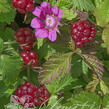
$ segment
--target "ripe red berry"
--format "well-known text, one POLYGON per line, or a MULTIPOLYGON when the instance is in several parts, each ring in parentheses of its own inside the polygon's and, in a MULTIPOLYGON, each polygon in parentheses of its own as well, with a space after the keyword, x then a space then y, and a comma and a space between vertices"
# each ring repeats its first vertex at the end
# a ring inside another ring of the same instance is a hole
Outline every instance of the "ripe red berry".
POLYGON ((44 87, 40 87, 39 89, 38 87, 38 93, 34 98, 34 103, 35 105, 39 105, 39 106, 46 103, 47 102, 49 98, 49 94, 48 90, 44 87))
POLYGON ((35 43, 35 38, 34 34, 33 34, 31 29, 29 28, 21 28, 17 30, 15 36, 17 40, 17 41, 20 45, 22 49, 29 50, 31 50, 33 46, 34 41, 35 43))
POLYGON ((34 8, 34 0, 12 0, 12 2, 13 6, 17 8, 18 12, 23 14, 24 13, 31 12, 34 8))
POLYGON ((27 82, 22 85, 17 89, 15 94, 12 98, 14 102, 22 105, 26 108, 30 108, 36 106, 34 105, 39 105, 39 106, 47 102, 49 98, 49 94, 48 90, 44 87, 41 87, 39 88, 31 83, 32 82, 27 82))
POLYGON ((34 101, 34 92, 37 92, 38 90, 38 88, 30 82, 27 82, 22 85, 17 89, 15 94, 12 99, 13 99, 13 101, 22 105, 26 108, 30 108, 35 106, 34 101))
POLYGON ((71 25, 71 28, 72 38, 75 42, 75 44, 77 48, 81 48, 89 42, 93 41, 96 34, 96 29, 94 25, 90 22, 85 20, 80 20, 75 22, 71 25))
POLYGON ((34 66, 38 66, 38 56, 36 52, 34 51, 25 51, 20 54, 20 55, 25 63, 26 64, 27 64, 31 63, 33 67, 34 66))

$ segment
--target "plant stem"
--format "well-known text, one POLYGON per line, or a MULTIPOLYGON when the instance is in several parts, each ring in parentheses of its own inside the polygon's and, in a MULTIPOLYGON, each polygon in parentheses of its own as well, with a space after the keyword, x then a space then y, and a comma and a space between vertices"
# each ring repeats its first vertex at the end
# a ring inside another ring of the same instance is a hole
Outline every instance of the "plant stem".
POLYGON ((28 64, 27 68, 27 72, 28 82, 30 79, 30 66, 28 64))
POLYGON ((89 21, 96 26, 99 26, 89 18, 88 19, 89 21))
POLYGON ((105 42, 103 41, 95 41, 92 43, 97 44, 101 44, 105 42))
POLYGON ((4 45, 14 44, 18 43, 15 41, 16 40, 9 42, 4 42, 4 45))

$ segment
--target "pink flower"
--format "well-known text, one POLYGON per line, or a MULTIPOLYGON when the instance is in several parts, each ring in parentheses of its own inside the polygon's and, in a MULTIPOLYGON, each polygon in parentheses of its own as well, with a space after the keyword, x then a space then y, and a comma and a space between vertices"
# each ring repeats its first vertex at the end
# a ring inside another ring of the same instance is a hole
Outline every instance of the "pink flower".
POLYGON ((38 17, 33 18, 31 22, 31 27, 36 29, 35 34, 36 37, 39 38, 47 38, 52 41, 55 41, 57 37, 56 31, 57 32, 59 32, 58 27, 58 25, 61 25, 60 21, 62 17, 63 13, 62 10, 55 6, 53 7, 51 7, 51 4, 46 2, 42 2, 41 5, 42 6, 35 7, 34 11, 32 13, 36 16, 38 17))

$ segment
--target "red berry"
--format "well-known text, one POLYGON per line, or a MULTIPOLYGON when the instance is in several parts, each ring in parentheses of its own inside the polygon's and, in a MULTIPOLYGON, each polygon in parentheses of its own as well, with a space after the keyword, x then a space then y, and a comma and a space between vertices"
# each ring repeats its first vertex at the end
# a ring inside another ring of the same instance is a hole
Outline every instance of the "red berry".
POLYGON ((42 87, 38 88, 38 95, 35 97, 34 102, 36 105, 42 105, 44 102, 44 104, 48 101, 49 97, 49 93, 47 89, 45 87, 42 87))
POLYGON ((33 46, 34 40, 35 42, 35 38, 34 34, 33 34, 31 29, 29 28, 21 28, 17 30, 15 35, 18 43, 20 44, 21 48, 27 50, 31 50, 33 46))
POLYGON ((30 63, 34 66, 38 66, 38 56, 36 52, 34 51, 25 51, 20 54, 20 55, 25 63, 25 64, 29 64, 30 63))
POLYGON ((16 3, 16 7, 20 8, 18 7, 23 8, 26 6, 26 0, 18 0, 16 3))
POLYGON ((18 12, 22 14, 24 13, 31 12, 34 8, 34 0, 12 0, 12 2, 13 6, 17 8, 18 12))
POLYGON ((33 93, 38 91, 38 88, 30 82, 27 82, 25 83, 19 87, 16 91, 15 96, 13 96, 13 101, 22 105, 26 108, 29 108, 35 106, 34 101, 34 94, 33 93))
POLYGON ((32 3, 29 3, 26 7, 26 11, 28 12, 32 12, 30 11, 34 9, 34 7, 32 3))
POLYGON ((89 42, 93 41, 96 34, 96 29, 94 25, 90 22, 85 20, 81 20, 74 22, 71 26, 72 39, 75 41, 75 44, 77 48, 80 48, 87 44, 89 42))
POLYGON ((44 87, 41 87, 39 88, 31 83, 32 82, 27 82, 22 85, 17 89, 15 94, 12 98, 12 99, 14 102, 22 105, 26 108, 31 108, 35 106, 35 105, 39 105, 39 106, 46 103, 47 102, 49 98, 49 94, 48 90, 44 87))
POLYGON ((17 8, 17 11, 22 14, 27 12, 26 11, 26 10, 21 8, 17 8))

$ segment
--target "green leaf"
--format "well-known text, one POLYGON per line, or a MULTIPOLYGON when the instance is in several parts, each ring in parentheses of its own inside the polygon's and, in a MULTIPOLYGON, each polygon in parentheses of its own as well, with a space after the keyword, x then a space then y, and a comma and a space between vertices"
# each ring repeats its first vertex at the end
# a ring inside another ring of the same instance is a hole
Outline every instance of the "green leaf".
MULTIPOLYGON (((30 75, 30 81, 37 86, 39 86, 38 77, 38 72, 36 72, 32 70, 29 72, 31 72, 30 75)), ((27 73, 23 75, 25 75, 28 73, 25 71, 23 71, 27 73)), ((23 72, 22 71, 22 73, 23 73, 23 72)))
POLYGON ((14 40, 15 42, 14 31, 15 30, 10 29, 12 28, 7 27, 3 29, 2 28, 2 32, 0 31, 1 36, 0 36, 3 40, 4 42, 4 46, 5 46, 3 50, 3 53, 6 54, 10 55, 14 55, 15 56, 20 54, 17 52, 16 51, 17 47, 18 49, 18 44, 17 43, 15 44, 11 44, 14 40))
POLYGON ((80 77, 81 76, 83 72, 82 71, 82 60, 80 56, 76 54, 73 54, 72 57, 71 68, 71 72, 74 78, 75 77, 80 77))
POLYGON ((8 12, 9 12, 10 8, 11 8, 10 5, 7 0, 0 0, 0 13, 3 12, 3 13, 8 12))
POLYGON ((86 62, 82 61, 82 66, 83 72, 86 76, 87 75, 89 67, 89 66, 86 62))
POLYGON ((100 7, 103 1, 104 0, 97 0, 93 1, 95 2, 96 7, 100 7))
POLYGON ((78 9, 82 11, 84 10, 87 11, 92 11, 94 9, 94 5, 91 0, 69 0, 72 5, 73 3, 73 8, 78 9))
MULTIPOLYGON (((54 48, 52 48, 50 44, 44 43, 42 46, 40 46, 39 50, 38 50, 38 54, 41 54, 39 55, 39 60, 42 63, 43 62, 43 59, 48 60, 49 56, 51 56, 53 53, 56 53, 56 50, 54 48)), ((39 43, 38 43, 39 44, 39 43)), ((39 46, 39 45, 38 46, 39 46)))
POLYGON ((1 37, 0 40, 0 52, 2 52, 4 47, 4 43, 1 37))
POLYGON ((66 74, 70 72, 71 64, 71 62, 72 52, 64 54, 62 54, 56 53, 58 54, 52 54, 54 55, 50 56, 49 60, 43 64, 43 68, 39 71, 39 80, 41 84, 45 84, 50 83, 53 81, 55 81, 60 77, 62 77, 66 74))
POLYGON ((86 86, 86 90, 90 92, 95 92, 96 88, 99 83, 99 80, 95 74, 93 74, 92 77, 93 80, 87 84, 89 85, 86 86))
POLYGON ((16 10, 14 10, 14 7, 12 5, 12 0, 0 0, 0 22, 1 22, 5 23, 3 22, 10 24, 11 24, 12 20, 13 22, 16 14, 16 10))
POLYGON ((46 106, 51 106, 57 101, 58 97, 59 96, 53 95, 49 98, 48 105, 46 106))
POLYGON ((8 24, 12 24, 10 23, 13 22, 16 15, 16 11, 15 11, 12 9, 10 9, 10 11, 6 13, 0 13, 0 22, 4 22, 8 24), (8 16, 8 17, 7 18, 7 16, 8 16))
POLYGON ((94 14, 96 18, 97 23, 99 26, 103 26, 103 27, 109 23, 109 7, 108 3, 109 5, 109 0, 104 0, 104 2, 101 2, 101 3, 98 8, 97 6, 94 11, 94 14))
POLYGON ((75 12, 71 9, 65 8, 67 7, 62 7, 63 13, 62 19, 63 18, 64 18, 68 20, 71 20, 77 16, 77 13, 75 12))
POLYGON ((0 97, 5 97, 3 96, 8 97, 11 95, 12 95, 12 93, 16 90, 13 88, 7 87, 2 80, 1 82, 0 80, 0 97))
POLYGON ((94 93, 83 92, 79 94, 74 96, 68 100, 70 101, 62 105, 61 103, 60 105, 60 103, 62 99, 63 98, 61 98, 57 100, 56 99, 55 95, 54 97, 53 95, 52 99, 54 102, 51 101, 51 104, 49 108, 46 109, 99 109, 99 108, 101 104, 100 105, 100 100, 99 96, 98 96, 94 93))
POLYGON ((4 33, 4 31, 7 25, 6 23, 0 23, 0 37, 2 37, 4 33))
POLYGON ((9 104, 10 99, 11 98, 7 97, 3 96, 4 97, 0 97, 0 109, 4 109, 4 107, 8 102, 9 104))
POLYGON ((43 0, 48 2, 52 5, 50 6, 55 6, 57 3, 57 1, 55 0, 43 0))
POLYGON ((71 74, 67 74, 69 75, 64 76, 66 77, 60 78, 56 81, 51 83, 51 84, 46 85, 47 88, 51 94, 55 94, 58 93, 62 90, 67 86, 72 85, 70 84, 78 79, 73 79, 71 76, 71 74))
POLYGON ((7 27, 5 31, 4 37, 5 41, 11 41, 15 40, 14 34, 14 30, 8 27, 7 27))
POLYGON ((81 93, 78 95, 73 96, 72 101, 71 99, 72 106, 73 108, 80 109, 99 109, 100 105, 100 100, 99 96, 98 96, 94 93, 82 92, 84 93, 81 93))
POLYGON ((108 94, 104 96, 103 101, 103 109, 109 109, 109 94, 108 94))
POLYGON ((109 55, 109 36, 108 38, 109 32, 109 25, 107 25, 104 29, 103 31, 102 38, 104 42, 106 47, 107 47, 107 52, 109 55))
POLYGON ((102 61, 100 60, 95 56, 88 54, 80 54, 83 59, 90 67, 96 75, 98 79, 101 79, 103 75, 104 69, 104 65, 102 61))
MULTIPOLYGON (((66 7, 66 8, 70 8, 72 6, 72 2, 69 1, 71 0, 58 0, 57 3, 56 3, 59 8, 66 7)), ((52 1, 54 0, 50 0, 52 1)))
POLYGON ((37 46, 39 50, 41 46, 42 48, 43 42, 44 44, 44 39, 42 38, 37 38, 37 46))
POLYGON ((6 55, 1 55, 0 60, 0 71, 2 74, 3 80, 8 84, 15 82, 17 79, 23 65, 22 61, 21 63, 21 58, 17 57, 13 57, 6 55))
POLYGON ((106 85, 102 79, 100 82, 100 87, 104 95, 109 94, 109 89, 106 85))
MULTIPOLYGON (((53 5, 51 6, 57 6, 62 9, 62 7, 70 8, 74 7, 72 8, 78 9, 82 11, 84 10, 85 11, 92 11, 94 9, 94 5, 92 1, 93 0, 57 0, 59 1, 55 0, 45 0, 48 1, 53 5)), ((68 15, 68 14, 67 13, 67 15, 68 15)))

